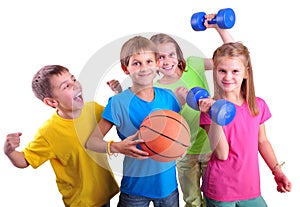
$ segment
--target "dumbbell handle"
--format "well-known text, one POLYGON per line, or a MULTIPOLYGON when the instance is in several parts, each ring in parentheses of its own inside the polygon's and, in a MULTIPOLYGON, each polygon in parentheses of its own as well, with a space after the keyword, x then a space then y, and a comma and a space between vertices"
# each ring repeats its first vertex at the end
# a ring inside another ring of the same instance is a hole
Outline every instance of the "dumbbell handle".
MULTIPOLYGON (((209 113, 212 120, 218 124, 222 126, 229 124, 233 119, 235 117, 236 109, 234 104, 224 99, 219 99, 211 106, 210 111, 209 113)), ((202 88, 198 87, 194 87, 188 92, 186 100, 187 104, 192 108, 199 111, 199 107, 198 102, 200 99, 209 97, 209 95, 208 91, 202 88)))
POLYGON ((217 24, 217 22, 216 17, 211 20, 209 22, 208 20, 208 24, 217 24))

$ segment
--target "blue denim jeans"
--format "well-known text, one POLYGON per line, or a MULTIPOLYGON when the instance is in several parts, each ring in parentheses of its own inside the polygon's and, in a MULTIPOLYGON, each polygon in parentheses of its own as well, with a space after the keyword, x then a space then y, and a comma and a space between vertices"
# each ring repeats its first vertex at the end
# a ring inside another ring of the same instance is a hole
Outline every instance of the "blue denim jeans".
POLYGON ((129 195, 121 192, 119 198, 119 202, 117 206, 120 207, 149 207, 151 201, 152 202, 153 202, 154 207, 179 207, 179 193, 177 188, 175 191, 174 191, 168 196, 164 198, 159 199, 147 198, 148 197, 129 195))

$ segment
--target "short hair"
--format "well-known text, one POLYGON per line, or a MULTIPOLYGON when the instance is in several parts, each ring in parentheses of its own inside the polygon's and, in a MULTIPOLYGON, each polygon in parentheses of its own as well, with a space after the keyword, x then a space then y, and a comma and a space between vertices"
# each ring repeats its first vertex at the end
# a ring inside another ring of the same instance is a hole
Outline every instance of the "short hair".
POLYGON ((156 46, 153 42, 146 38, 141 36, 136 36, 126 41, 123 45, 121 49, 120 56, 120 60, 121 64, 127 67, 129 63, 130 57, 134 55, 135 54, 137 54, 145 52, 153 52, 155 55, 155 59, 158 60, 159 58, 159 56, 158 51, 156 46))
POLYGON ((186 65, 186 61, 184 57, 183 53, 179 45, 176 40, 169 35, 162 33, 158 33, 160 34, 156 34, 151 37, 150 40, 156 44, 157 46, 161 44, 170 43, 174 44, 176 51, 178 62, 178 68, 183 71, 185 71, 186 65))
POLYGON ((50 82, 50 78, 54 75, 59 75, 66 71, 70 71, 67 68, 60 65, 48 65, 43 67, 33 76, 32 83, 32 90, 35 96, 42 101, 47 97, 52 98, 52 87, 50 82))

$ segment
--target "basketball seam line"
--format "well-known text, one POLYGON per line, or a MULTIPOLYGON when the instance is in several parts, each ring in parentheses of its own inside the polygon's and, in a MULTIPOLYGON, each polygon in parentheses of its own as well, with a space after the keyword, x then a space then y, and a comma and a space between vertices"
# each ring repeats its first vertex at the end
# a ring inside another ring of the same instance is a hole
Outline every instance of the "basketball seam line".
POLYGON ((181 124, 182 124, 182 126, 186 129, 184 130, 188 131, 190 130, 183 124, 182 123, 182 122, 175 118, 171 116, 167 115, 163 114, 165 115, 161 115, 160 114, 152 116, 151 116, 146 119, 149 119, 153 117, 167 117, 172 119, 181 124))
POLYGON ((147 148, 149 150, 155 154, 156 155, 158 155, 165 158, 176 158, 179 156, 169 156, 163 155, 157 152, 152 149, 145 143, 144 144, 147 148))
POLYGON ((189 145, 184 144, 170 137, 155 130, 147 126, 142 125, 141 128, 143 127, 148 129, 154 132, 155 132, 160 135, 164 137, 177 143, 185 147, 188 147, 189 145))

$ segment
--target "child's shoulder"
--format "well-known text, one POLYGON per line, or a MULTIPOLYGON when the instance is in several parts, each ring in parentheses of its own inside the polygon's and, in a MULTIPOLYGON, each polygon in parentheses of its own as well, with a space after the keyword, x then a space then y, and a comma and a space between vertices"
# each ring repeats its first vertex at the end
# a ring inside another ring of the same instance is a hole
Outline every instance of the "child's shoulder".
POLYGON ((259 104, 266 104, 266 102, 263 98, 259 97, 254 97, 256 98, 256 102, 259 104))
POLYGON ((177 100, 175 93, 170 89, 168 88, 164 88, 154 87, 155 95, 155 97, 161 98, 165 98, 168 97, 168 99, 173 99, 177 100))
POLYGON ((89 101, 91 102, 85 102, 85 105, 83 110, 86 110, 96 114, 102 113, 105 107, 97 102, 93 101, 89 101))
POLYGON ((170 93, 173 94, 175 93, 170 89, 168 88, 154 87, 153 87, 155 91, 156 92, 170 94, 170 93))
POLYGON ((192 68, 198 68, 200 66, 204 65, 204 59, 202 57, 196 56, 189 56, 186 60, 187 66, 190 66, 192 68))
POLYGON ((105 107, 103 106, 97 102, 95 101, 88 101, 90 102, 85 102, 84 106, 85 104, 85 107, 90 107, 88 108, 92 107, 103 108, 105 107))

